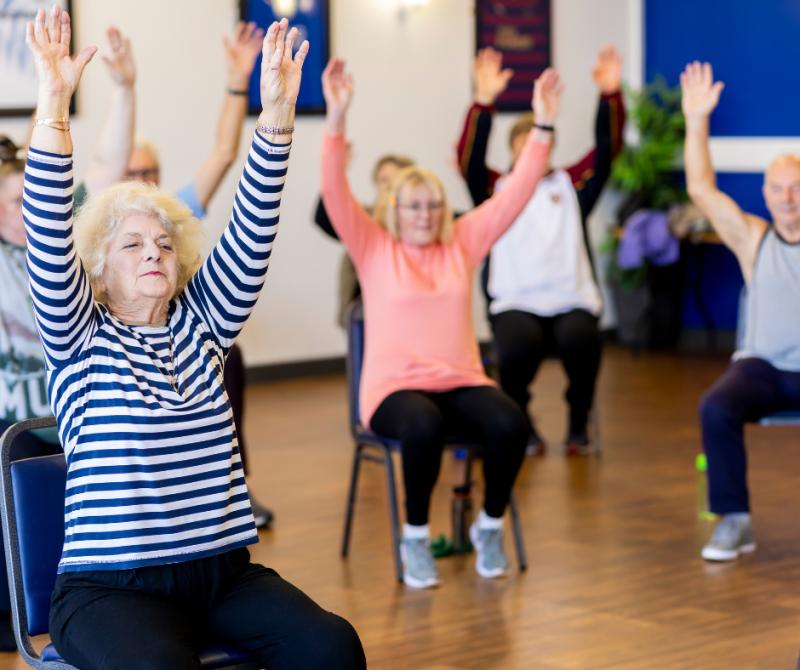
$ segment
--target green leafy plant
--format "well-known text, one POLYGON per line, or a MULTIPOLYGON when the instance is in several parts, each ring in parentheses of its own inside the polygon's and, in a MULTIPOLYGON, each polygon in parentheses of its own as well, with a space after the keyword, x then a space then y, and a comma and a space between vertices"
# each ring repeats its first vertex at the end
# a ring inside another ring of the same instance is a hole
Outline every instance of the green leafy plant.
POLYGON ((612 181, 618 189, 635 195, 650 207, 657 209, 665 209, 672 205, 686 200, 685 190, 678 181, 675 169, 675 162, 683 143, 685 126, 681 108, 681 93, 679 87, 671 88, 661 76, 639 92, 626 87, 625 93, 628 100, 629 116, 639 132, 639 144, 625 146, 614 162, 612 168, 612 181))

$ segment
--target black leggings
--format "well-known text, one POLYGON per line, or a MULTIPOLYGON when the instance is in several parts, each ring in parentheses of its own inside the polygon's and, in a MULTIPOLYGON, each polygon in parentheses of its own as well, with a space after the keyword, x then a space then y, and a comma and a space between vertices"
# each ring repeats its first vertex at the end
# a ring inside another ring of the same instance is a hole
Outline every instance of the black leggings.
POLYGON ((223 554, 187 562, 125 570, 63 573, 57 577, 50 615, 50 633, 57 650, 70 663, 84 670, 198 670, 198 649, 212 641, 228 643, 254 656, 268 668, 305 670, 326 669, 359 670, 366 667, 364 653, 356 631, 345 619, 326 611, 272 570, 250 562, 248 549, 239 549, 223 554))
POLYGON ((527 408, 531 398, 529 387, 535 377, 542 362, 549 355, 554 355, 561 360, 568 378, 568 386, 565 396, 570 408, 568 431, 570 436, 581 436, 586 434, 588 417, 594 398, 596 379, 599 371, 601 355, 601 342, 597 318, 585 310, 576 309, 569 312, 551 317, 543 317, 527 312, 515 310, 506 311, 491 317, 495 349, 497 354, 500 380, 503 390, 514 400, 527 416, 527 408))
POLYGON ((485 487, 484 509, 489 516, 502 517, 523 460, 527 436, 527 426, 523 415, 512 401, 498 389, 490 386, 460 388, 445 392, 429 392, 406 390, 395 392, 383 400, 371 419, 370 425, 379 435, 400 440, 406 501, 407 523, 414 525, 428 524, 430 498, 439 474, 443 449, 447 438, 455 436, 466 442, 483 445, 482 453, 485 487))

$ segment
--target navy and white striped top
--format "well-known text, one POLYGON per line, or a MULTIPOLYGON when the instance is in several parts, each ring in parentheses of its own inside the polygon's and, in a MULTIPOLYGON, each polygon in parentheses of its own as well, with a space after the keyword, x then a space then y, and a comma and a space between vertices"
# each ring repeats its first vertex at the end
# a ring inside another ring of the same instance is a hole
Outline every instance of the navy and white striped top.
POLYGON ((263 284, 278 223, 280 198, 287 169, 289 146, 273 145, 256 134, 236 194, 230 222, 206 262, 170 306, 167 326, 126 326, 93 299, 90 283, 76 256, 72 238, 72 158, 30 150, 26 167, 23 210, 28 239, 28 268, 35 312, 47 359, 49 396, 68 464, 65 500, 65 542, 58 571, 113 570, 190 560, 257 542, 229 400, 223 386, 223 361, 254 306, 263 284), (174 373, 177 392, 169 381, 174 373))

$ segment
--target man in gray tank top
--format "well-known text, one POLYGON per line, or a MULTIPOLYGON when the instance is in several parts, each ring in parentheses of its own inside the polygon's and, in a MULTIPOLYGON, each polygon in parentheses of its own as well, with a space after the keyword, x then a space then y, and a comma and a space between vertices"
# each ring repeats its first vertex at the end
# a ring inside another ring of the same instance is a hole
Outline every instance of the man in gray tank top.
POLYGON ((722 517, 701 554, 705 560, 728 561, 756 548, 750 517, 743 425, 778 411, 800 410, 800 156, 781 155, 771 163, 765 174, 763 194, 774 223, 742 211, 733 200, 717 188, 708 145, 710 115, 717 104, 724 84, 714 81, 710 64, 694 62, 688 65, 681 77, 682 105, 686 123, 685 164, 689 196, 708 218, 725 245, 736 255, 747 286, 747 299, 744 318, 744 336, 729 368, 705 394, 700 407, 703 443, 708 463, 709 509, 722 517))

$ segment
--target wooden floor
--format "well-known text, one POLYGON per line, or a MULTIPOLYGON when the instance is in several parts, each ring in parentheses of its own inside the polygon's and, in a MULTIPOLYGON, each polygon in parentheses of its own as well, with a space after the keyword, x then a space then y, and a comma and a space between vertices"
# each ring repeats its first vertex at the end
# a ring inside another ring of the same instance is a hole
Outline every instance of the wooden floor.
MULTIPOLYGON (((350 558, 344 562, 337 556, 352 447, 347 434, 344 379, 334 376, 252 387, 248 397, 247 435, 254 467, 250 482, 258 497, 277 511, 277 524, 253 551, 256 559, 270 565, 325 606, 347 617, 360 632, 371 668, 425 669, 472 668, 663 670, 794 669, 800 646, 800 532, 797 521, 800 452, 796 449, 800 431, 783 428, 748 428, 755 524, 760 546, 756 553, 734 565, 707 565, 698 556, 712 525, 698 517, 704 506, 703 482, 693 470, 699 441, 695 407, 701 393, 724 368, 725 360, 669 355, 632 356, 627 351, 608 349, 601 376, 599 398, 605 453, 602 459, 564 459, 555 448, 544 458, 527 460, 517 485, 530 562, 529 571, 493 582, 476 577, 470 556, 440 560, 443 583, 437 590, 414 592, 393 581, 383 469, 367 465, 363 473, 350 558)), ((544 434, 554 446, 564 434, 563 375, 555 363, 545 366, 536 385, 535 412, 544 434)), ((449 461, 433 501, 432 530, 448 530, 450 469, 449 461)), ((13 654, 0 654, 0 670, 25 667, 13 654)))

